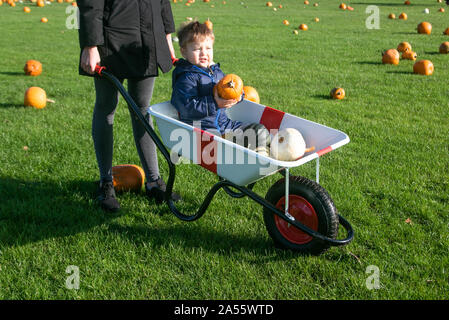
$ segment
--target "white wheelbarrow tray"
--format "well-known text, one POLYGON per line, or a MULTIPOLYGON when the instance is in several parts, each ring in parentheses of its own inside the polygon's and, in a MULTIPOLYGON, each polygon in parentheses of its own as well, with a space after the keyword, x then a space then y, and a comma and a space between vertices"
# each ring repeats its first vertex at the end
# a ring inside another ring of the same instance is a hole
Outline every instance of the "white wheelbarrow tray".
POLYGON ((153 105, 148 108, 148 113, 155 117, 163 143, 170 149, 185 158, 213 172, 222 178, 241 186, 250 184, 264 177, 272 174, 280 170, 299 166, 317 158, 317 170, 316 179, 319 183, 319 157, 348 143, 350 138, 343 132, 278 110, 247 100, 243 100, 231 108, 226 109, 229 119, 250 123, 263 123, 268 130, 281 130, 285 128, 295 128, 301 133, 306 143, 307 148, 314 147, 312 151, 306 153, 299 159, 295 161, 282 161, 258 154, 254 151, 212 134, 189 125, 179 120, 178 113, 169 101, 153 105))

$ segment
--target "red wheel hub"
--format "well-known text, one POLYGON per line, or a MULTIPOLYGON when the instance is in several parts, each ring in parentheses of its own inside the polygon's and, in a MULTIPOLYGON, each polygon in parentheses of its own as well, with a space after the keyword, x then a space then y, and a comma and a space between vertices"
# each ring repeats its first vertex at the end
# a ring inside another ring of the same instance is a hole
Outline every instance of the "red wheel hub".
MULTIPOLYGON (((289 205, 288 212, 299 222, 313 230, 318 231, 318 217, 312 205, 304 198, 298 195, 289 195, 289 205)), ((305 244, 311 241, 313 238, 295 227, 276 215, 274 216, 276 225, 279 231, 285 239, 293 243, 300 244, 305 244)), ((277 202, 276 207, 283 212, 285 209, 285 197, 283 197, 277 202)))

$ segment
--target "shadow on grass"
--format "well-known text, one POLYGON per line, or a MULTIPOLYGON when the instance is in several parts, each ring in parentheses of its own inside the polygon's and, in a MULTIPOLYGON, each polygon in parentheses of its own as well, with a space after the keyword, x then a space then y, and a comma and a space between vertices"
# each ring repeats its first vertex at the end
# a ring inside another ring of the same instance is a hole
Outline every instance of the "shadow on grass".
POLYGON ((440 55, 441 53, 434 51, 432 52, 423 52, 427 55, 440 55))
POLYGON ((2 75, 17 76, 21 75, 20 76, 26 75, 23 73, 25 72, 13 72, 7 71, 3 71, 1 72, 0 73, 2 75))
POLYGON ((368 5, 385 6, 398 7, 402 7, 406 8, 416 6, 428 6, 428 4, 417 4, 413 3, 409 5, 403 5, 403 1, 402 3, 387 3, 369 2, 351 2, 352 5, 368 5))
POLYGON ((418 33, 416 32, 392 32, 392 34, 396 34, 407 35, 415 35, 418 33))
MULTIPOLYGON (((89 231, 96 226, 106 224, 109 232, 120 237, 127 237, 138 246, 145 242, 156 248, 170 246, 190 249, 201 248, 207 251, 226 255, 230 253, 250 252, 255 255, 254 261, 258 263, 262 260, 266 261, 295 259, 303 254, 276 248, 271 238, 251 236, 246 233, 236 233, 231 230, 227 231, 217 230, 208 224, 202 224, 183 222, 172 216, 167 205, 150 206, 151 214, 162 214, 163 225, 154 226, 146 224, 123 225, 113 221, 117 216, 133 214, 122 207, 121 211, 117 214, 104 213, 93 201, 97 186, 96 182, 84 181, 70 181, 63 184, 48 182, 33 182, 4 177, 0 177, 0 241, 0 245, 8 247, 19 246, 48 239, 70 236, 89 231)), ((193 212, 197 209, 194 204, 186 204, 182 208, 193 212)), ((147 199, 142 194, 142 201, 147 199)))
POLYGON ((382 63, 377 61, 359 61, 355 63, 358 63, 356 64, 365 65, 382 65, 382 63))
POLYGON ((331 99, 330 95, 320 94, 315 94, 317 95, 312 95, 313 98, 322 99, 324 99, 331 100, 331 99))
POLYGON ((128 237, 138 246, 144 243, 149 243, 153 247, 157 248, 174 247, 179 247, 187 249, 196 249, 200 248, 208 252, 217 253, 221 255, 226 255, 245 252, 250 252, 256 256, 255 261, 268 260, 266 261, 295 259, 299 256, 307 256, 289 250, 277 249, 270 238, 263 238, 251 237, 246 234, 239 234, 228 232, 218 231, 203 225, 185 222, 179 223, 177 220, 176 223, 162 227, 144 226, 126 226, 114 223, 109 223, 109 231, 128 237))
POLYGON ((414 75, 414 73, 409 71, 386 71, 386 73, 395 74, 401 74, 410 75, 414 75))
POLYGON ((10 103, 0 103, 0 108, 25 108, 24 104, 10 103))
POLYGON ((93 182, 79 181, 70 181, 65 183, 63 188, 59 184, 48 182, 31 182, 5 177, 0 177, 0 232, 0 243, 5 246, 15 246, 43 240, 48 238, 69 236, 86 231, 109 220, 115 216, 106 214, 98 207, 89 203, 88 199, 92 199, 96 190, 96 186, 93 182))

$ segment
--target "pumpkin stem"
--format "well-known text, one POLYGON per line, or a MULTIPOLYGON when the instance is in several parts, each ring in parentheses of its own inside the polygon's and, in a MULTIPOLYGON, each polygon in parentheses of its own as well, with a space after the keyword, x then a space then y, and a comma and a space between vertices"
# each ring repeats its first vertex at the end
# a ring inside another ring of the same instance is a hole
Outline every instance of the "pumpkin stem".
POLYGON ((49 99, 47 97, 46 101, 50 103, 55 103, 55 100, 49 99))
POLYGON ((228 86, 231 88, 235 88, 235 84, 232 79, 229 83, 228 81, 228 86))
POLYGON ((305 149, 305 153, 310 152, 315 150, 315 147, 313 146, 309 148, 307 148, 305 149))

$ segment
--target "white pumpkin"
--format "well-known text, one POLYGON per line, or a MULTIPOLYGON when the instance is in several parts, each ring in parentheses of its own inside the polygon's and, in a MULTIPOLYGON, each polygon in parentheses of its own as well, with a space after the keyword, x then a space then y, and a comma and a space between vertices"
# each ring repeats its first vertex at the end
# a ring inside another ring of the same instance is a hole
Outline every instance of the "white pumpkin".
POLYGON ((285 128, 287 129, 280 130, 273 138, 271 142, 270 149, 270 156, 276 159, 284 161, 292 161, 296 160, 302 156, 305 152, 306 148, 306 144, 301 133, 297 130, 293 128, 285 128))

